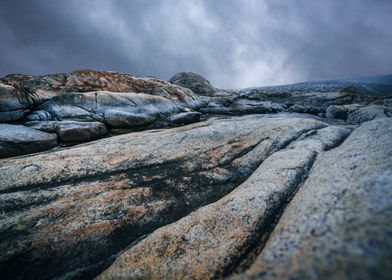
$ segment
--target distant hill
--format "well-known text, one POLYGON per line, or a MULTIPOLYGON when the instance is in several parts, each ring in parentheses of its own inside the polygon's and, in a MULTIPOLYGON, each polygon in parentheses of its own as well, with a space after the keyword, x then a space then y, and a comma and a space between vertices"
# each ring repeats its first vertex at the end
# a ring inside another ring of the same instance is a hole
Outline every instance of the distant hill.
POLYGON ((297 92, 310 92, 314 91, 321 92, 340 91, 345 90, 356 91, 373 96, 392 96, 392 74, 390 75, 384 75, 365 77, 341 79, 313 81, 284 85, 276 86, 254 87, 241 90, 243 92, 250 92, 255 90, 259 92, 271 93, 274 92, 286 92, 290 93, 297 92))

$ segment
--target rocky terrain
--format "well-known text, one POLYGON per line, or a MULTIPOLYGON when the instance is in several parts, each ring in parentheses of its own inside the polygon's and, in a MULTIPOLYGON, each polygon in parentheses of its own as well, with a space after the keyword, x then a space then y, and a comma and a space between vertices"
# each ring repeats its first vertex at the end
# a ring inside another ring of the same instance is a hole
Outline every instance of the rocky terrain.
POLYGON ((392 272, 392 120, 392 87, 385 78, 382 82, 347 81, 329 82, 322 86, 310 84, 237 90, 221 90, 199 75, 186 72, 177 74, 167 82, 151 77, 137 77, 122 73, 88 70, 81 70, 70 73, 36 76, 13 74, 0 79, 0 231, 0 275, 5 279, 208 279, 218 278, 241 279, 389 279, 392 272))

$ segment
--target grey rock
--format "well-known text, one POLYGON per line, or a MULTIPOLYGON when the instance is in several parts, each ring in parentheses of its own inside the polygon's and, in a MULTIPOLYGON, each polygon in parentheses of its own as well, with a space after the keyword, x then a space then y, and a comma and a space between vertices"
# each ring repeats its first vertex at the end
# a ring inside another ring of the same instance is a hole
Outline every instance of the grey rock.
POLYGON ((261 101, 253 100, 241 99, 236 101, 231 104, 232 111, 237 113, 238 114, 245 114, 258 113, 262 114, 269 113, 274 113, 279 112, 284 110, 283 106, 279 104, 267 101, 261 101))
POLYGON ((317 115, 321 114, 323 111, 323 109, 317 106, 307 105, 296 105, 298 104, 290 106, 289 111, 293 112, 310 114, 317 115))
POLYGON ((8 157, 13 156, 41 151, 51 148, 57 145, 57 138, 56 134, 51 134, 32 129, 21 125, 0 124, 0 158, 8 157))
POLYGON ((87 122, 67 121, 57 122, 56 132, 61 142, 69 142, 74 143, 90 141, 99 138, 108 134, 108 131, 103 123, 97 122, 87 122))
POLYGON ((28 115, 24 118, 28 121, 48 121, 53 120, 53 116, 48 112, 44 110, 39 110, 31 112, 32 113, 28 115))
POLYGON ((184 112, 182 113, 176 114, 168 118, 169 121, 175 124, 188 124, 200 121, 201 113, 197 112, 184 112))
POLYGON ((384 113, 384 107, 381 105, 369 105, 360 108, 354 111, 349 113, 347 120, 348 122, 354 124, 358 124, 372 120, 378 118, 384 118, 388 116, 384 113))
POLYGON ((189 72, 181 72, 179 73, 178 73, 169 80, 170 83, 181 86, 187 88, 191 90, 195 93, 201 95, 205 95, 209 96, 213 94, 213 93, 217 91, 210 83, 210 82, 201 76, 197 74, 189 72))
POLYGON ((28 111, 24 109, 18 109, 20 110, 4 111, 0 112, 0 122, 10 122, 19 120, 23 119, 25 115, 28 111))
POLYGON ((150 123, 154 121, 156 117, 143 113, 133 113, 120 110, 112 109, 110 109, 105 111, 104 116, 104 122, 109 125, 113 127, 128 127, 145 125, 150 123))
POLYGON ((351 134, 341 146, 328 152, 315 163, 307 180, 297 193, 286 209, 259 256, 247 272, 233 279, 388 279, 392 272, 392 241, 390 237, 392 225, 390 218, 392 214, 392 144, 392 120, 384 118, 365 123, 351 134))
POLYGON ((49 133, 56 133, 56 130, 59 122, 57 121, 26 121, 28 122, 24 122, 23 125, 34 129, 49 133))
POLYGON ((6 85, 0 83, 0 122, 7 122, 19 120, 23 118, 27 110, 25 110, 29 107, 29 103, 25 95, 20 93, 12 86, 6 85))
POLYGON ((331 105, 327 107, 326 113, 326 117, 328 118, 332 118, 345 120, 347 119, 348 109, 343 106, 331 105))
POLYGON ((29 105, 24 95, 19 93, 14 87, 7 85, 1 84, 0 82, 0 111, 7 111, 19 109, 24 109, 28 107, 29 105))

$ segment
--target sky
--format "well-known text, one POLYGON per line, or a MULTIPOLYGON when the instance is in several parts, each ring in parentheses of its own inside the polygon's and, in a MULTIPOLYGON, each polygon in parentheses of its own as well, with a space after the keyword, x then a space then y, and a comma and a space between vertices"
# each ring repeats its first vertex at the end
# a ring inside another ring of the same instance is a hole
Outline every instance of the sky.
POLYGON ((38 75, 61 72, 69 72, 79 69, 92 69, 118 71, 140 76, 153 76, 167 80, 177 72, 186 71, 195 72, 210 80, 213 85, 224 89, 293 83, 302 81, 346 77, 353 77, 392 73, 392 0, 128 0, 0 0, 0 76, 12 73, 20 73, 38 75))

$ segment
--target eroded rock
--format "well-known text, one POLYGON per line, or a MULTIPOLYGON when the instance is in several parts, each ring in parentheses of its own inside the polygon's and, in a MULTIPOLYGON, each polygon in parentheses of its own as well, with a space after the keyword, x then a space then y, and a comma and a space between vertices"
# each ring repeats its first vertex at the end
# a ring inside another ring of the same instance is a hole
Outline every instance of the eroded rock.
POLYGON ((285 210, 284 214, 273 231, 261 253, 247 272, 233 279, 387 279, 391 275, 392 243, 390 238, 392 206, 392 163, 391 159, 392 153, 392 120, 383 118, 365 123, 355 130, 340 147, 328 152, 316 162, 309 177, 285 210))
POLYGON ((173 123, 176 124, 188 124, 200 121, 201 113, 197 112, 184 112, 182 113, 176 114, 170 117, 169 118, 168 120, 173 123))
POLYGON ((56 134, 51 134, 40 131, 27 127, 19 125, 0 124, 0 158, 8 157, 41 151, 51 148, 57 145, 57 139, 56 134))
POLYGON ((341 143, 349 135, 350 130, 337 127, 328 127, 304 135, 297 141, 291 143, 289 147, 275 153, 266 159, 249 178, 235 190, 218 201, 207 206, 203 207, 174 223, 157 230, 121 255, 107 270, 96 279, 210 279, 222 277, 231 272, 250 252, 258 239, 265 239, 269 233, 270 225, 307 174, 317 155, 325 149, 333 147, 341 143))
POLYGON ((103 123, 97 122, 88 122, 66 121, 57 123, 56 132, 61 142, 69 143, 73 143, 84 142, 94 140, 106 135, 108 131, 103 123))
POLYGON ((7 278, 44 279, 56 277, 91 277, 111 263, 111 256, 124 249, 141 236, 159 227, 176 220, 204 204, 215 201, 242 183, 259 165, 263 160, 307 132, 327 127, 324 123, 309 119, 260 118, 256 115, 222 120, 212 120, 169 130, 143 132, 103 139, 93 143, 55 152, 20 158, 0 161, 1 220, 0 267, 1 275, 7 278))

